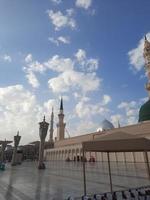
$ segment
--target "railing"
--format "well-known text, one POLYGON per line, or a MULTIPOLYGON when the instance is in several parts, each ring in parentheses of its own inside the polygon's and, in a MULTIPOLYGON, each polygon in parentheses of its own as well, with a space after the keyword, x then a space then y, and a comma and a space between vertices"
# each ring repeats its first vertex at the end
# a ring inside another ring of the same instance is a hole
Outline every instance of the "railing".
POLYGON ((123 190, 112 192, 113 193, 109 192, 103 193, 86 196, 83 196, 79 198, 70 197, 69 196, 67 200, 150 200, 150 184, 149 186, 145 186, 137 188, 132 188, 127 190, 123 190))

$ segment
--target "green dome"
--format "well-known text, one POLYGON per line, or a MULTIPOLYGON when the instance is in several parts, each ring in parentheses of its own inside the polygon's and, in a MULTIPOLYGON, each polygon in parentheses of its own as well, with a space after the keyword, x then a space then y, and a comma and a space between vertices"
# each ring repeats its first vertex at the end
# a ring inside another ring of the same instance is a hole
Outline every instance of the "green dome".
POLYGON ((146 121, 150 120, 150 101, 149 99, 146 103, 141 106, 139 113, 139 122, 146 121))

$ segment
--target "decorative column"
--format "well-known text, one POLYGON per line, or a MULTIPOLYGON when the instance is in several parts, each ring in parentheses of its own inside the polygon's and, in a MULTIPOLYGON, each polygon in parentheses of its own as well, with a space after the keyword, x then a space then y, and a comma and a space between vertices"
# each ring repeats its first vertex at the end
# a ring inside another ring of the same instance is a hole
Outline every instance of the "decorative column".
POLYGON ((54 121, 54 116, 53 107, 52 110, 50 123, 50 128, 49 133, 50 131, 49 140, 52 144, 53 142, 53 137, 54 127, 53 129, 54 121))
POLYGON ((16 136, 14 136, 14 147, 13 152, 12 161, 11 165, 13 166, 17 165, 16 159, 17 151, 18 146, 21 138, 21 136, 19 136, 19 131, 18 131, 16 136))
POLYGON ((44 151, 45 138, 46 138, 48 127, 49 125, 50 124, 45 121, 45 115, 43 121, 39 123, 40 127, 39 128, 40 144, 39 151, 39 156, 38 169, 45 169, 45 165, 43 161, 44 151))

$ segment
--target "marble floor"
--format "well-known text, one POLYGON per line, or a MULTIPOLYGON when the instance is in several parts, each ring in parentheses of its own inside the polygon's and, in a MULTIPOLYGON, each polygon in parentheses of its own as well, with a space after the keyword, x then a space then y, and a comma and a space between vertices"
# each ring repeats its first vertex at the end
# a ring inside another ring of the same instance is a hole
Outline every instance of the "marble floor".
MULTIPOLYGON (((67 199, 68 196, 78 197, 82 196, 83 192, 83 182, 82 167, 82 163, 78 162, 52 161, 50 162, 46 162, 46 170, 37 170, 37 162, 25 162, 18 166, 11 167, 8 163, 5 171, 0 171, 0 200, 58 200, 67 199)), ((132 188, 146 185, 150 185, 150 181, 147 177, 147 172, 145 164, 139 164, 127 163, 129 164, 121 163, 111 163, 112 176, 113 186, 113 190, 120 190, 133 187, 132 188)), ((98 163, 86 163, 87 192, 90 194, 110 191, 109 182, 108 171, 108 167, 107 163, 96 162, 98 163)))

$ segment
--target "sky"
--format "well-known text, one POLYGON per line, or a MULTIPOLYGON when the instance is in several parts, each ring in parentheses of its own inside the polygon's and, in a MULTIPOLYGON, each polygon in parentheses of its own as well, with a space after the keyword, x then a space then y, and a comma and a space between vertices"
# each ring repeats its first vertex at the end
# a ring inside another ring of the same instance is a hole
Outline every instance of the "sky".
POLYGON ((54 107, 55 123, 54 137, 56 134, 56 124, 58 120, 59 105, 61 95, 63 98, 66 129, 65 137, 68 137, 67 131, 72 136, 90 133, 96 131, 104 119, 109 119, 117 128, 118 120, 122 126, 124 126, 138 123, 138 114, 140 106, 147 100, 147 93, 143 87, 147 80, 145 75, 143 53, 144 35, 150 40, 150 26, 149 24, 150 14, 149 10, 150 6, 150 0, 128 0, 124 1, 116 0, 43 0, 28 0, 24 1, 16 0, 0 0, 0 105, 0 138, 12 140, 19 129, 22 138, 20 143, 25 144, 39 139, 39 123, 46 115, 46 121, 50 123, 50 118, 52 107, 54 107))

